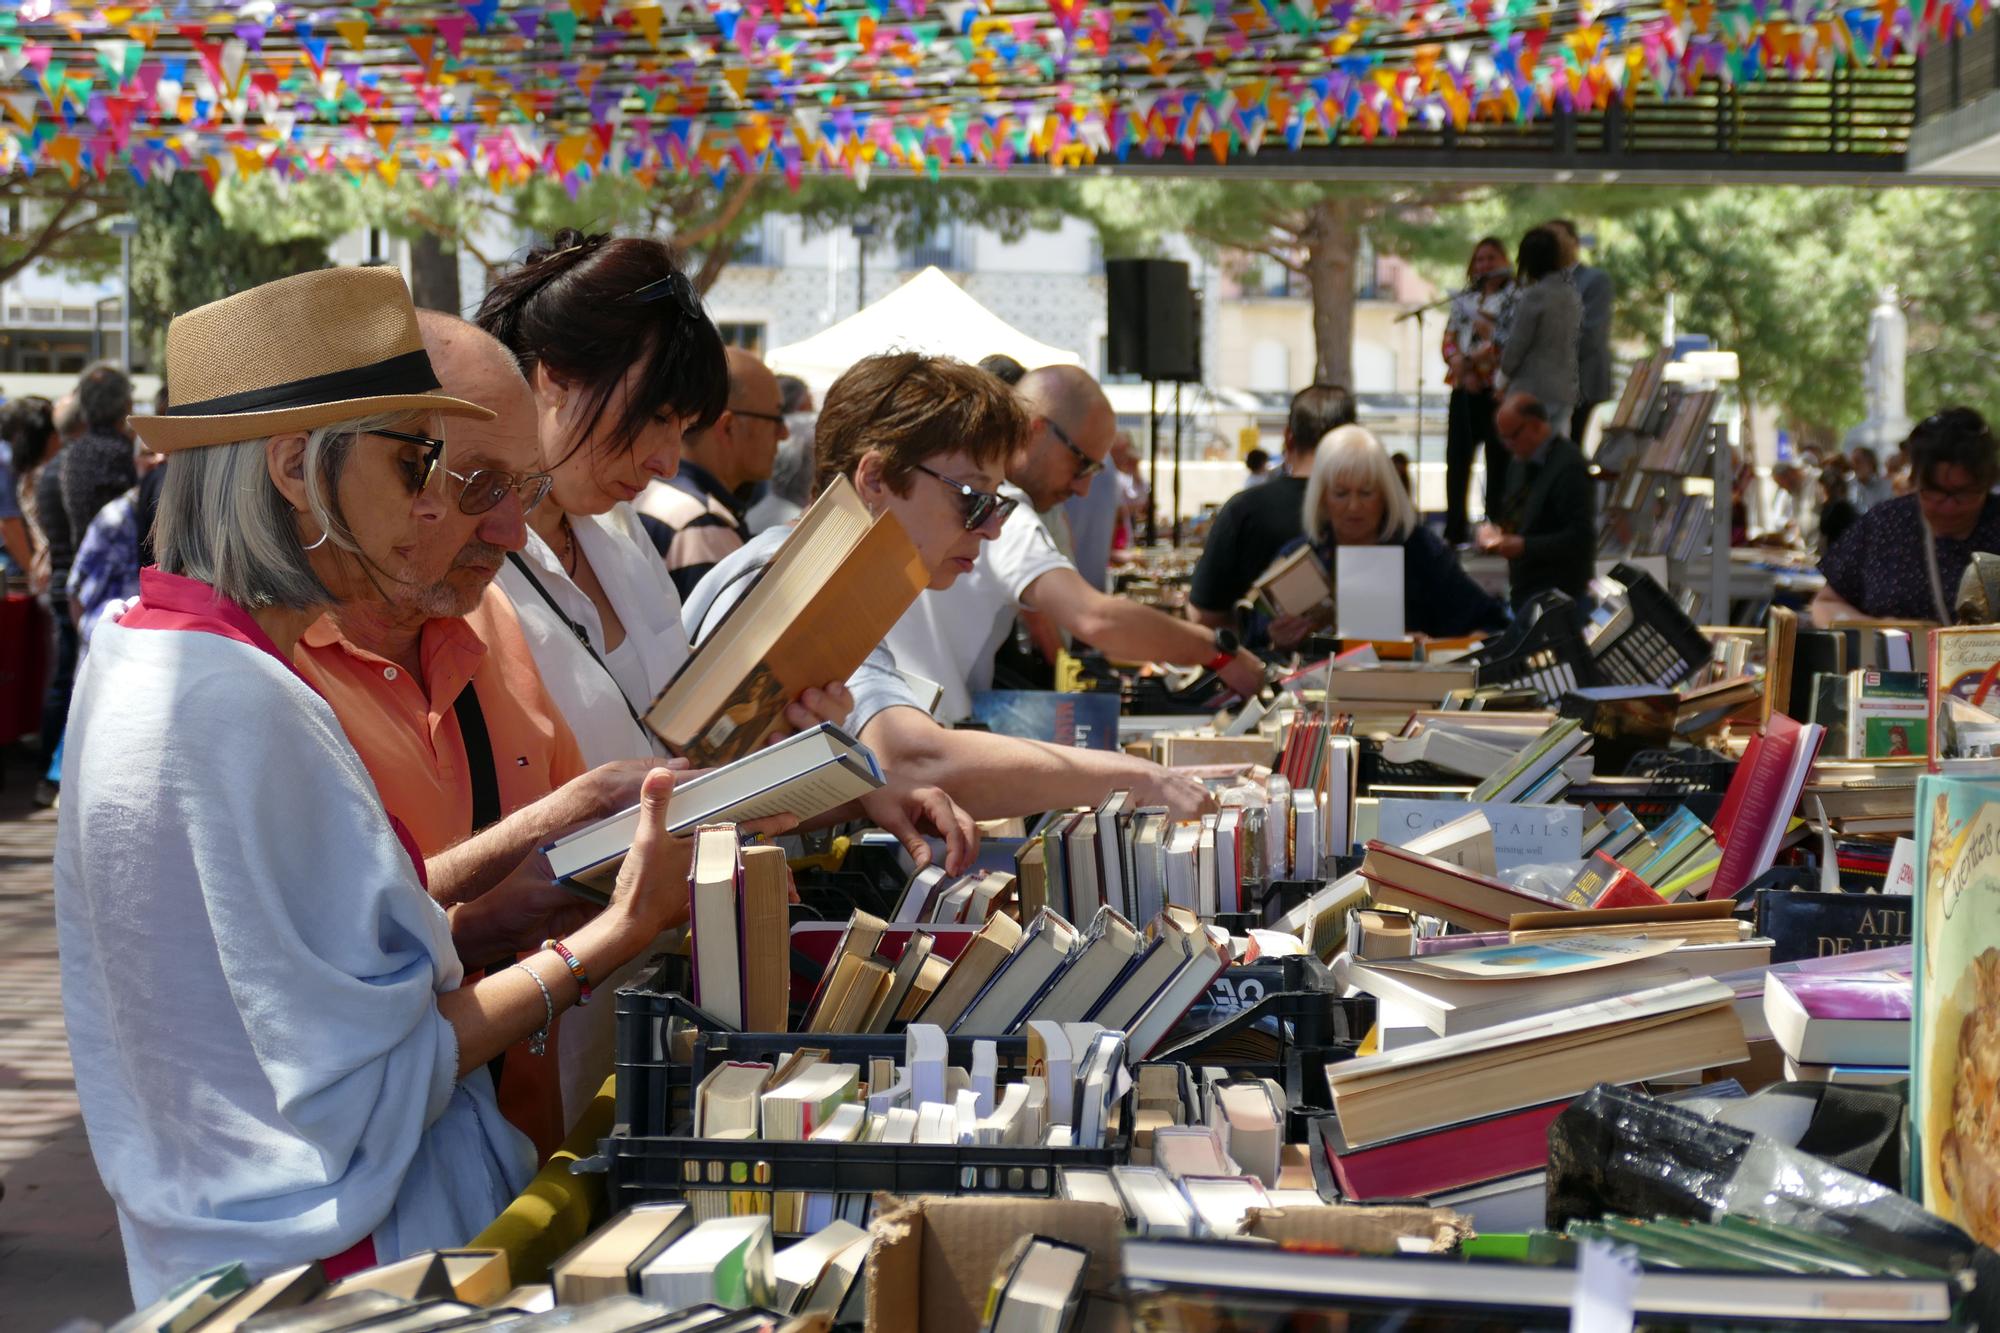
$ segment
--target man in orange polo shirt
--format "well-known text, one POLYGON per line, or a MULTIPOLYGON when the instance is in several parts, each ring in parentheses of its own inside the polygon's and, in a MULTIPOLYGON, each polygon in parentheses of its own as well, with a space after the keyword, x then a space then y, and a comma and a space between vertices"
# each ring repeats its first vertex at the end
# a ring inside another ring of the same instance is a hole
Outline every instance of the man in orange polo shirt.
MULTIPOLYGON (((447 442, 398 441, 414 465, 435 454, 430 480, 411 502, 421 534, 399 568, 375 570, 380 601, 347 604, 306 631, 296 653, 297 666, 327 699, 374 780, 389 813, 407 827, 426 860, 432 894, 452 914, 454 939, 469 970, 503 961, 579 924, 594 910, 550 883, 535 850, 553 835, 634 804, 651 758, 613 763, 586 773, 576 742, 543 685, 510 603, 493 581, 507 553, 526 544, 525 511, 546 494, 549 479, 539 472, 533 394, 507 349, 471 324, 422 311, 424 342, 438 374, 453 392, 497 411, 493 422, 450 422, 447 442)), ((608 1074, 609 996, 602 1007, 566 1013, 541 1057, 520 1045, 507 1052, 499 1078, 501 1107, 547 1157, 608 1074), (574 1059, 586 1038, 606 1056, 594 1073, 574 1059), (561 1056, 566 1033, 572 1058, 561 1056)))

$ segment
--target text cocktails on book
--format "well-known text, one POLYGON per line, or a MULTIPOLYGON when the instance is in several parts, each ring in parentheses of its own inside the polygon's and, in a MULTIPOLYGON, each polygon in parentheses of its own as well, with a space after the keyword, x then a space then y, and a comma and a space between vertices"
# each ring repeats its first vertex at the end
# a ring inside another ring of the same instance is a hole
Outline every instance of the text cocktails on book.
POLYGON ((1917 886, 1916 977, 1912 1064, 1913 1188, 1926 1208, 1964 1228, 1985 1245, 2000 1243, 2000 783, 1926 775, 1918 785, 1917 840, 1922 853, 1917 886))

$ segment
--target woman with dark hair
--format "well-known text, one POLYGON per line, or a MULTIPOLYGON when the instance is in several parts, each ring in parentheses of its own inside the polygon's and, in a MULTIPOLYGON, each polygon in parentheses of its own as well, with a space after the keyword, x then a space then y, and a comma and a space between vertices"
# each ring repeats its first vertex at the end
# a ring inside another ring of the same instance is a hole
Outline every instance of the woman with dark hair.
POLYGON ((1516 281, 1520 295, 1498 360, 1506 391, 1530 393, 1545 407, 1550 421, 1566 427, 1578 398, 1579 372, 1578 351, 1582 312, 1580 299, 1562 269, 1562 244, 1553 229, 1538 226, 1525 234, 1518 247, 1516 281))
POLYGON ((1821 571, 1827 582, 1812 604, 1815 625, 1825 626, 1843 618, 1911 619, 1953 624, 1951 599, 1975 551, 2000 552, 2000 500, 1991 493, 2000 475, 2000 448, 1982 416, 1971 408, 1954 406, 1919 422, 1905 442, 1916 491, 1872 506, 1822 558, 1821 571))
POLYGON ((1468 264, 1466 287, 1452 298, 1442 348, 1452 390, 1448 409, 1445 540, 1454 546, 1468 539, 1468 496, 1473 460, 1483 450, 1486 467, 1485 513, 1497 513, 1510 457, 1492 427, 1497 404, 1493 392, 1503 338, 1512 321, 1517 298, 1504 245, 1498 237, 1488 236, 1477 242, 1468 264))
MULTIPOLYGON (((510 555, 499 582, 514 604, 541 676, 573 733, 588 767, 667 751, 641 717, 692 654, 675 585, 630 503, 651 480, 675 475, 685 434, 712 425, 727 406, 728 384, 723 343, 669 246, 652 238, 589 236, 567 229, 489 287, 476 321, 515 354, 536 395, 543 466, 554 479, 548 498, 529 517, 528 547, 510 555)), ((932 829, 947 842, 950 869, 961 873, 977 846, 976 829, 940 790, 895 779, 860 802, 859 813, 900 837, 921 865, 931 857, 918 826, 932 829)), ((855 704, 844 683, 804 692, 786 709, 792 728, 847 720, 855 704)))
MULTIPOLYGON (((499 580, 519 614, 542 677, 575 734, 587 766, 666 752, 639 718, 690 656, 676 589, 630 502, 655 478, 672 477, 678 468, 684 434, 713 423, 726 406, 728 389, 723 344, 669 246, 657 240, 564 232, 491 284, 475 321, 514 352, 536 395, 543 466, 554 477, 551 493, 530 517, 528 548, 512 555, 499 580)), ((800 715, 794 725, 810 725, 819 717, 800 715)), ((825 710, 837 716, 838 697, 825 710)))

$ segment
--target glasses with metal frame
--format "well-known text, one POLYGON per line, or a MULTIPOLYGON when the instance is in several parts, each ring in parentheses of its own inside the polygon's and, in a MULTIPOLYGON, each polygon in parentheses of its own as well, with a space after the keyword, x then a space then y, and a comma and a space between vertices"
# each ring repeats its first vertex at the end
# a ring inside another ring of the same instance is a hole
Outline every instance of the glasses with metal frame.
POLYGON ((511 490, 520 500, 523 514, 530 512, 549 494, 553 479, 549 473, 513 473, 498 469, 480 468, 467 475, 456 472, 442 462, 446 442, 442 439, 393 430, 375 430, 371 434, 417 446, 424 451, 420 458, 403 463, 412 493, 420 493, 440 470, 461 485, 456 505, 460 512, 469 516, 483 514, 497 507, 511 490))
POLYGON ((1088 454, 1075 444, 1059 424, 1051 418, 1042 418, 1057 439, 1076 459, 1076 476, 1078 480, 1094 477, 1104 466, 1103 461, 1090 458, 1088 454))
POLYGON ((644 285, 621 298, 621 303, 635 305, 651 304, 661 301, 671 301, 687 317, 696 321, 707 318, 700 297, 689 278, 683 272, 675 271, 662 278, 644 285))
POLYGON ((731 406, 725 409, 734 415, 755 419, 782 425, 786 423, 786 417, 781 413, 770 413, 731 406))
POLYGON ((1018 506, 1019 502, 1016 498, 979 490, 939 472, 921 463, 915 463, 914 468, 957 492, 959 497, 965 530, 969 532, 978 530, 994 520, 1004 521, 1018 506))

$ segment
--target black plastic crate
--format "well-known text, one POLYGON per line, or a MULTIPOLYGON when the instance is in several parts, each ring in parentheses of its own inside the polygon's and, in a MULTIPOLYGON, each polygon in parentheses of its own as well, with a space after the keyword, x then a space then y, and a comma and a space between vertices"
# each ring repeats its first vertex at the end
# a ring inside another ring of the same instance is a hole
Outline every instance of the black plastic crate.
POLYGON ((1676 687, 1695 676, 1713 657, 1713 643, 1675 602, 1671 594, 1640 568, 1624 562, 1613 566, 1610 576, 1624 586, 1631 615, 1629 622, 1615 635, 1599 638, 1589 649, 1602 683, 1638 686, 1676 687))
POLYGON ((698 1190, 785 1192, 1054 1196, 1060 1169, 1108 1170, 1129 1160, 1128 1141, 1122 1138, 1101 1148, 1006 1147, 950 1145, 827 1144, 699 1139, 658 1136, 615 1136, 599 1141, 613 1211, 641 1202, 676 1199, 698 1190))
POLYGON ((1480 647, 1475 664, 1476 685, 1533 689, 1543 701, 1553 702, 1572 690, 1602 684, 1596 662, 1584 637, 1584 619, 1578 607, 1567 595, 1557 592, 1536 593, 1521 609, 1513 626, 1480 647))

